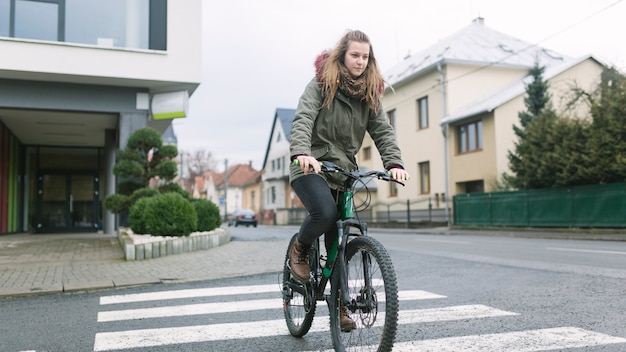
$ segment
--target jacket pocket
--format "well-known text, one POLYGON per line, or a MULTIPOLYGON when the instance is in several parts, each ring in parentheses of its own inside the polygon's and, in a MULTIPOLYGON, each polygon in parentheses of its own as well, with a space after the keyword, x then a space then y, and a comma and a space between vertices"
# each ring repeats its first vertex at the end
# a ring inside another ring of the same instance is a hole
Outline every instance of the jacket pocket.
POLYGON ((311 153, 314 158, 319 159, 324 156, 327 155, 330 149, 330 146, 326 145, 325 146, 317 148, 311 150, 311 153))

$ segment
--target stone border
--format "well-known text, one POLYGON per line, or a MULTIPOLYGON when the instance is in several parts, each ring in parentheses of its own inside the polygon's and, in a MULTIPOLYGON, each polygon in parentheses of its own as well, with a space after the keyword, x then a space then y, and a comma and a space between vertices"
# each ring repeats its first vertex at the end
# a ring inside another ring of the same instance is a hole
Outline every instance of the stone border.
POLYGON ((230 230, 219 228, 209 232, 195 232, 186 237, 182 237, 141 235, 133 234, 131 229, 120 229, 118 233, 118 240, 124 252, 125 257, 127 261, 132 261, 163 257, 166 256, 209 249, 223 245, 230 242, 231 238, 230 230))

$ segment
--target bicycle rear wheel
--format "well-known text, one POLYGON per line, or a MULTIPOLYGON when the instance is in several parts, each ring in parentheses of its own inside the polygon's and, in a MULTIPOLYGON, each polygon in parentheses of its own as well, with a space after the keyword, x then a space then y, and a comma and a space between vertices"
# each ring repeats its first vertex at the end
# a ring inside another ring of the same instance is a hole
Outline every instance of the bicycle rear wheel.
POLYGON ((329 305, 331 334, 335 351, 391 351, 396 336, 398 313, 398 298, 396 277, 391 260, 386 250, 381 243, 370 237, 355 237, 348 243, 346 249, 346 268, 348 283, 348 294, 352 302, 346 306, 349 315, 356 323, 357 329, 347 332, 342 332, 339 321, 341 296, 340 275, 338 271, 333 272, 331 295, 329 305))
MULTIPOLYGON (((298 282, 293 278, 288 265, 289 255, 289 250, 292 246, 295 240, 297 235, 294 235, 289 244, 285 258, 282 283, 283 309, 284 315, 288 329, 291 335, 297 337, 301 337, 308 333, 314 317, 316 308, 316 300, 311 283, 303 284, 298 282)), ((310 261, 315 262, 317 252, 314 244, 310 257, 310 261)))

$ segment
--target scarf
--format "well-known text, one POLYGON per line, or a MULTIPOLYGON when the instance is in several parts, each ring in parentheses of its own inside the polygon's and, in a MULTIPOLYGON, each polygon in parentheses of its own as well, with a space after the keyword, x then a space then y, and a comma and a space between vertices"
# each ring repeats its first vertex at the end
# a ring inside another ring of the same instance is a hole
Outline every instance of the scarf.
POLYGON ((365 100, 366 96, 366 87, 367 89, 365 73, 357 78, 353 78, 346 67, 344 65, 340 65, 340 73, 338 81, 338 88, 341 92, 350 97, 356 99, 365 100))

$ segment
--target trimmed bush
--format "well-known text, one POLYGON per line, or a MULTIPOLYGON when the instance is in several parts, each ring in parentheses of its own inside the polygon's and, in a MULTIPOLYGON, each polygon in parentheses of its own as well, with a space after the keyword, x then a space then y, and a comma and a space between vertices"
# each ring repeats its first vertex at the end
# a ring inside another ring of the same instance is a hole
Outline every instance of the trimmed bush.
POLYGON ((180 194, 183 198, 187 199, 191 199, 190 198, 189 192, 185 191, 179 184, 175 183, 168 183, 158 187, 158 190, 163 194, 172 192, 180 194))
POLYGON ((118 213, 129 206, 130 202, 130 197, 120 194, 113 194, 108 196, 104 200, 104 205, 106 209, 114 213, 118 213))
POLYGON ((129 226, 134 233, 139 234, 148 234, 145 218, 146 220, 145 211, 148 205, 152 198, 150 197, 143 197, 145 198, 140 198, 130 207, 129 211, 128 220, 129 226))
POLYGON ((168 193, 144 199, 150 200, 145 203, 144 218, 147 233, 156 236, 187 236, 197 228, 197 216, 196 211, 189 201, 183 198, 180 194, 174 193, 168 193))
POLYGON ((208 200, 204 199, 193 199, 191 203, 194 207, 196 211, 197 217, 197 231, 203 232, 204 231, 211 231, 220 226, 222 222, 218 206, 212 202, 208 200))
POLYGON ((133 192, 133 193, 130 197, 130 202, 131 206, 136 203, 139 199, 153 197, 159 195, 160 193, 157 189, 153 188, 140 188, 133 192))

